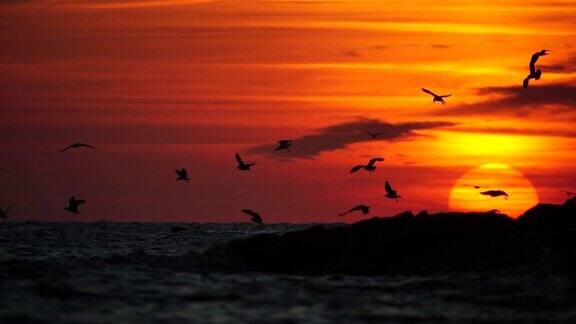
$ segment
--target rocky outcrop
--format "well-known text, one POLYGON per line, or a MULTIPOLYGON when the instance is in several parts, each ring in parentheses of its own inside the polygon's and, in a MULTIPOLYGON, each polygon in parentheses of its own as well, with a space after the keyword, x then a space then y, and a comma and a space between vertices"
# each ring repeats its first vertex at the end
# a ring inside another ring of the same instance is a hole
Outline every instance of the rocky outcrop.
POLYGON ((561 263, 563 269, 570 271, 576 268, 576 254, 572 251, 576 245, 575 198, 562 205, 541 204, 529 210, 516 221, 497 212, 477 213, 448 213, 430 214, 423 212, 417 215, 408 212, 392 217, 376 217, 348 225, 333 226, 314 226, 305 230, 276 234, 257 235, 250 238, 230 241, 213 247, 195 259, 195 266, 210 270, 321 274, 326 273, 341 273, 365 275, 405 273, 429 273, 503 270, 561 263))

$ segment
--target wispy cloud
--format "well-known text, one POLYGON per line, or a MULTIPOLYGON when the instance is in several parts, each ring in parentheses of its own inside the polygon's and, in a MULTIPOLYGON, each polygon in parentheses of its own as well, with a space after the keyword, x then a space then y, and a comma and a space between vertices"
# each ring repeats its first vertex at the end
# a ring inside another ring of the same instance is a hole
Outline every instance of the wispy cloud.
POLYGON ((106 9, 127 8, 152 7, 159 6, 184 5, 202 3, 216 1, 214 0, 93 0, 89 1, 83 0, 3 0, 0 4, 22 4, 26 3, 49 4, 53 5, 54 4, 73 5, 78 7, 106 9))
POLYGON ((478 94, 485 96, 495 96, 495 99, 490 99, 477 103, 459 106, 443 113, 458 115, 481 115, 485 114, 498 115, 512 115, 523 116, 545 112, 576 114, 576 112, 573 107, 576 105, 576 87, 570 84, 559 83, 555 84, 541 85, 536 84, 530 86, 527 90, 523 90, 520 85, 516 86, 490 87, 481 88, 477 90, 478 94))
MULTIPOLYGON (((282 158, 313 158, 324 152, 332 151, 345 148, 351 144, 372 141, 374 140, 360 130, 364 130, 375 133, 380 132, 385 132, 376 139, 378 140, 392 141, 394 140, 407 139, 418 135, 415 131, 456 125, 455 123, 443 121, 395 123, 384 122, 376 119, 359 119, 349 122, 335 125, 320 129, 316 133, 303 136, 294 140, 294 150, 287 152, 282 152, 282 158)), ((248 153, 273 155, 275 145, 262 145, 254 147, 248 150, 248 153)))

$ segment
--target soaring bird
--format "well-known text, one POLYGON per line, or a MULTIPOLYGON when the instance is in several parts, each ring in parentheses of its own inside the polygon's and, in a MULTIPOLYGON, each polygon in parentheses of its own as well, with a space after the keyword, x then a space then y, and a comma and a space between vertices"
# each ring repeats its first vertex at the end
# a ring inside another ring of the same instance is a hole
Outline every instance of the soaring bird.
POLYGON ((177 177, 176 181, 184 181, 188 182, 190 181, 190 177, 189 179, 187 171, 185 168, 180 168, 182 169, 175 169, 175 171, 177 175, 177 177))
POLYGON ((359 205, 357 206, 356 206, 346 212, 339 214, 339 216, 343 216, 347 214, 352 212, 359 211, 363 214, 365 215, 369 213, 371 207, 369 206, 363 205, 359 205))
POLYGON ((541 69, 537 69, 535 68, 535 64, 539 58, 539 57, 547 55, 550 50, 549 50, 544 49, 540 51, 533 54, 530 61, 529 65, 530 73, 523 81, 523 89, 527 88, 529 84, 529 80, 532 79, 539 80, 541 77, 542 71, 541 69))
POLYGON ((385 184, 385 189, 386 193, 385 197, 389 199, 393 199, 397 201, 399 201, 398 199, 402 197, 399 195, 398 195, 397 191, 392 188, 388 181, 386 181, 385 184))
POLYGON ((72 148, 76 149, 79 148, 86 147, 84 148, 96 149, 95 147, 87 144, 81 143, 76 143, 69 145, 61 150, 59 151, 62 152, 72 148))
POLYGON ((236 153, 235 156, 236 160, 238 164, 237 168, 240 170, 246 171, 250 171, 250 168, 256 164, 254 163, 246 163, 243 161, 238 153, 236 153))
POLYGON ((427 89, 423 88, 421 90, 425 93, 432 95, 434 97, 433 99, 433 103, 436 102, 440 102, 443 106, 446 102, 443 99, 451 96, 451 94, 445 95, 438 95, 427 89))
POLYGON ((251 221, 254 223, 258 224, 262 224, 263 222, 262 218, 259 213, 253 211, 249 209, 243 209, 242 212, 247 215, 251 217, 251 221))
POLYGON ((472 187, 475 189, 488 188, 488 187, 483 186, 479 185, 465 184, 463 184, 463 186, 472 187))
POLYGON ((275 149, 277 151, 282 150, 286 150, 290 151, 290 147, 292 146, 293 142, 292 140, 279 140, 278 142, 279 146, 275 149))
POLYGON ((78 209, 79 206, 85 203, 86 203, 86 201, 82 199, 76 199, 75 196, 74 196, 69 199, 69 203, 67 207, 63 208, 66 210, 72 213, 73 214, 80 214, 80 212, 78 209))
POLYGON ((5 220, 8 218, 8 211, 16 205, 14 204, 11 205, 5 209, 0 208, 0 219, 5 220))
POLYGON ((374 133, 361 129, 359 130, 365 133, 371 137, 372 139, 376 139, 379 136, 386 133, 385 131, 381 131, 381 132, 374 133))
POLYGON ((374 172, 376 168, 375 163, 378 162, 383 162, 384 160, 384 158, 378 157, 376 158, 374 158, 370 159, 367 165, 357 165, 353 167, 350 171, 350 173, 354 173, 360 170, 360 169, 364 169, 369 172, 372 173, 374 172))
POLYGON ((506 200, 507 198, 508 200, 508 194, 505 192, 501 190, 487 190, 489 191, 484 191, 479 193, 486 196, 495 197, 504 196, 506 200))

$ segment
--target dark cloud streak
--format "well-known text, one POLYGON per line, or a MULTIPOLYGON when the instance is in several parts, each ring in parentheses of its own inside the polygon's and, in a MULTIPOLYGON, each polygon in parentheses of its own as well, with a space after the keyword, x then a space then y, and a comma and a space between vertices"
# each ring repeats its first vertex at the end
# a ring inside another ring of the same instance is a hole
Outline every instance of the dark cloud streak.
MULTIPOLYGON (((442 121, 400 123, 396 124, 384 122, 375 119, 360 119, 351 122, 330 126, 319 130, 314 134, 307 135, 294 139, 294 143, 293 150, 289 152, 282 152, 282 158, 314 158, 322 153, 346 148, 350 144, 375 141, 368 136, 360 131, 360 129, 375 132, 386 132, 376 139, 381 140, 391 141, 411 138, 418 135, 415 131, 452 126, 456 125, 455 123, 442 121)), ((253 154, 272 154, 276 157, 279 154, 274 154, 275 143, 269 145, 262 145, 251 148, 247 152, 253 154)))

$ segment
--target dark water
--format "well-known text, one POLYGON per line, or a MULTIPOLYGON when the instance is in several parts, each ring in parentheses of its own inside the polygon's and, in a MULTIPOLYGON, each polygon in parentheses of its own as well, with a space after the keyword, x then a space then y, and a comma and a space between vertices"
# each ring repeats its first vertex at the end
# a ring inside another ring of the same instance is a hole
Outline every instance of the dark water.
POLYGON ((197 322, 202 323, 271 323, 316 322, 320 323, 403 322, 485 322, 496 320, 500 322, 521 323, 543 321, 576 322, 576 292, 572 281, 557 274, 516 274, 498 273, 424 277, 360 277, 333 275, 314 277, 293 275, 208 273, 196 268, 191 260, 193 255, 202 252, 211 244, 264 232, 279 232, 301 228, 306 225, 196 224, 30 223, 16 224, 0 224, 0 323, 89 323, 197 322))

